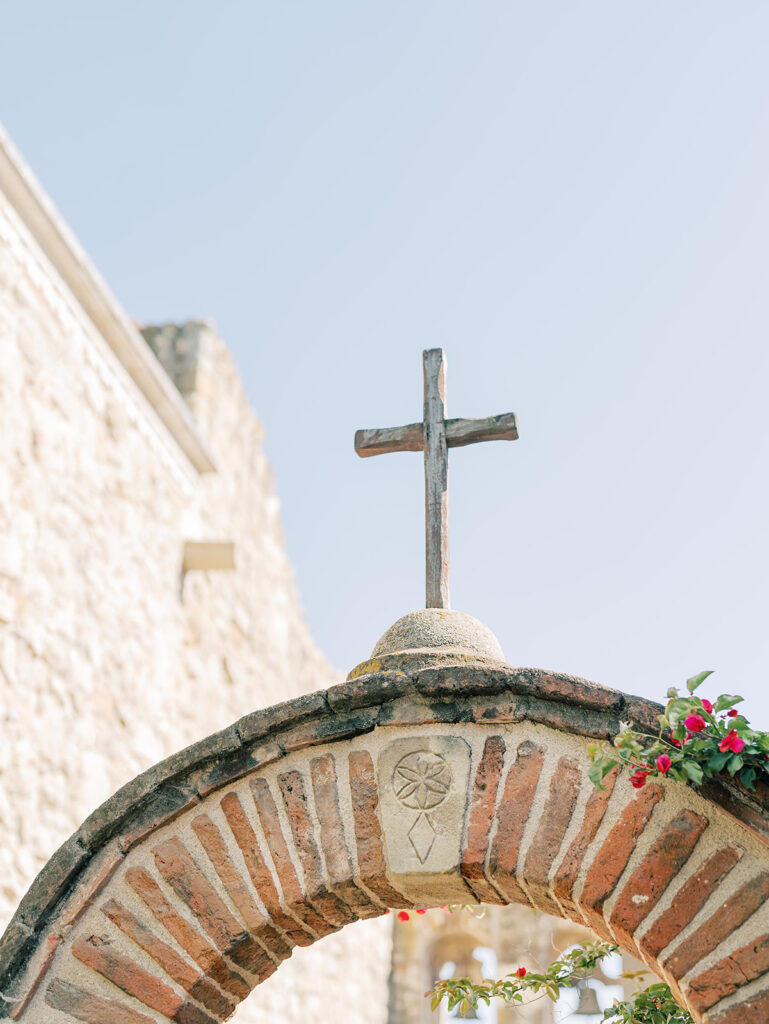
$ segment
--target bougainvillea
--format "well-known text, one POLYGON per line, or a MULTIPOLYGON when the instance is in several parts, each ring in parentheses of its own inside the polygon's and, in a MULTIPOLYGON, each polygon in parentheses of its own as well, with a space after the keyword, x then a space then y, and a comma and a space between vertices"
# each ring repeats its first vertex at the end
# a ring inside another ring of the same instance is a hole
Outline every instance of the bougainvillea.
POLYGON ((603 788, 602 780, 617 764, 631 768, 630 783, 636 788, 642 788, 650 776, 665 776, 698 785, 725 772, 737 778, 747 789, 755 789, 756 780, 769 781, 769 734, 754 730, 735 707, 743 697, 723 694, 713 702, 695 695, 695 691, 713 673, 703 672, 686 681, 688 696, 681 696, 675 688, 668 691, 668 701, 664 713, 659 716, 660 729, 657 735, 643 733, 626 724, 612 744, 602 743, 588 746, 591 759, 590 778, 599 788, 603 788))

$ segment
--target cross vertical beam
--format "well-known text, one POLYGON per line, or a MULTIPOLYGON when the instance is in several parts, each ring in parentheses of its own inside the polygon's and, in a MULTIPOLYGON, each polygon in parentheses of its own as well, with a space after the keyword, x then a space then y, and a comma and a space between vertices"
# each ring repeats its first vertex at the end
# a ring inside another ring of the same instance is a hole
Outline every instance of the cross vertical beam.
POLYGON ((446 419, 446 362, 443 349, 432 349, 423 351, 424 401, 422 422, 389 428, 364 429, 356 431, 354 444, 356 453, 364 458, 391 452, 409 451, 423 453, 425 468, 426 523, 426 607, 449 609, 448 492, 448 449, 493 440, 516 440, 518 436, 516 417, 512 412, 479 419, 446 419))
POLYGON ((430 349, 423 352, 424 396, 424 414, 423 418, 426 513, 426 608, 449 608, 448 493, 448 452, 445 414, 446 392, 446 362, 443 349, 430 349))

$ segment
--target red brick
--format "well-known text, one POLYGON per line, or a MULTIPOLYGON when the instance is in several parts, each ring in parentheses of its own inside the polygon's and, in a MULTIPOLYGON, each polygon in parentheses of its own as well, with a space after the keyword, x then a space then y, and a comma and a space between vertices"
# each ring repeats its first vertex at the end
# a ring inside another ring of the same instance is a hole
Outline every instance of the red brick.
MULTIPOLYGON (((72 944, 72 954, 83 963, 125 992, 171 1020, 180 1020, 187 1007, 183 999, 170 987, 113 947, 108 939, 91 935, 87 940, 78 940, 72 944)), ((200 1024, 216 1024, 213 1019, 200 1011, 200 1024)))
POLYGON ((666 969, 678 980, 683 977, 755 912, 769 898, 769 873, 762 872, 739 888, 734 894, 723 902, 714 913, 663 962, 666 969))
POLYGON ((648 823, 655 806, 663 796, 662 786, 649 783, 627 804, 590 865, 579 901, 580 909, 591 928, 604 938, 611 938, 602 915, 604 903, 616 886, 640 837, 648 823))
POLYGON ((99 858, 106 858, 94 875, 90 865, 86 872, 86 877, 78 881, 73 895, 66 905, 66 909, 57 920, 57 931, 62 935, 66 934, 67 930, 78 921, 85 911, 90 907, 124 861, 125 857, 121 850, 116 847, 111 855, 107 855, 104 850, 100 851, 99 858))
POLYGON ((352 800, 358 864, 363 884, 387 906, 395 908, 407 908, 414 905, 408 899, 393 888, 387 878, 380 823, 376 811, 379 800, 374 768, 370 754, 366 751, 350 752, 348 760, 350 788, 352 800))
POLYGON ((558 866, 552 880, 552 888, 560 904, 569 911, 576 912, 576 907, 572 893, 586 854, 599 829, 618 776, 618 771, 615 769, 603 779, 604 790, 594 789, 588 799, 580 831, 572 842, 566 854, 558 866))
POLYGON ((762 934, 690 981, 686 988, 687 1000, 690 1006, 701 1012, 734 993, 740 988, 759 977, 769 970, 769 934, 762 934))
POLYGON ((582 782, 580 767, 572 758, 561 757, 552 776, 548 799, 542 814, 540 824, 527 852, 523 870, 523 879, 531 899, 538 908, 555 916, 564 915, 561 907, 551 896, 548 885, 550 871, 558 856, 577 802, 582 782))
POLYGON ((311 775, 314 799, 321 832, 321 844, 326 867, 332 887, 361 918, 379 917, 383 912, 381 905, 373 902, 355 883, 352 863, 345 839, 344 828, 339 808, 338 787, 335 760, 331 753, 311 760, 311 775))
POLYGON ((158 937, 129 911, 114 899, 108 901, 101 909, 104 914, 163 969, 168 976, 215 1014, 222 1018, 229 1016, 235 1010, 235 1004, 226 999, 211 982, 206 979, 170 946, 158 937))
POLYGON ((171 838, 153 848, 154 859, 160 873, 176 894, 190 909, 203 930, 209 935, 220 950, 227 951, 246 937, 245 929, 233 916, 219 895, 195 862, 187 849, 178 838, 171 838))
POLYGON ((312 935, 302 927, 300 923, 284 911, 272 875, 263 858, 256 836, 239 799, 236 793, 229 793, 221 800, 221 806, 233 835, 241 851, 247 871, 259 896, 272 922, 285 933, 291 943, 301 946, 310 946, 314 940, 312 935))
POLYGON ((249 782, 259 817, 284 896, 291 910, 320 938, 339 929, 313 909, 307 901, 292 861, 280 821, 278 810, 267 782, 260 777, 249 782))
POLYGON ((357 920, 357 916, 334 894, 329 891, 324 877, 322 860, 314 834, 314 826, 307 807, 307 796, 303 778, 297 770, 280 774, 278 781, 293 837, 294 847, 299 857, 304 876, 306 895, 321 914, 334 926, 340 927, 357 920))
POLYGON ((240 1000, 244 999, 252 989, 241 977, 226 966, 219 953, 201 933, 175 911, 166 898, 157 882, 143 868, 129 868, 126 873, 126 880, 151 911, 156 919, 176 940, 211 979, 240 1000))
POLYGON ((670 883, 687 861, 708 824, 707 818, 685 809, 669 823, 653 843, 643 861, 633 873, 617 899, 610 918, 610 925, 618 940, 627 941, 658 902, 670 883))
POLYGON ((639 941, 640 947, 645 956, 655 960, 661 952, 690 922, 702 907, 715 888, 736 864, 744 852, 736 846, 727 846, 714 853, 688 880, 674 897, 671 906, 663 912, 639 941))
POLYGON ((208 858, 251 935, 266 947, 268 951, 281 959, 287 958, 291 953, 291 947, 275 930, 268 922, 257 906, 245 880, 234 865, 227 846, 217 825, 206 815, 199 815, 192 821, 191 825, 208 858))
POLYGON ((14 1006, 10 1013, 11 1019, 17 1020, 27 1008, 52 964, 61 941, 59 934, 51 933, 46 937, 43 949, 43 954, 36 972, 24 996, 19 1003, 14 1006))
POLYGON ((476 772, 468 816, 467 836, 460 866, 462 876, 467 880, 477 897, 484 902, 505 905, 504 901, 485 877, 486 856, 488 852, 490 832, 493 824, 499 785, 501 778, 506 746, 501 736, 493 736, 486 739, 482 756, 476 772))
POLYGON ((492 843, 489 861, 489 876, 498 890, 511 902, 529 904, 528 897, 517 881, 515 875, 521 841, 541 772, 544 755, 543 749, 528 740, 519 745, 515 762, 511 765, 508 772, 502 797, 497 812, 497 830, 492 843))
POLYGON ((56 977, 49 985, 46 991, 45 999, 48 1005, 87 1024, 156 1024, 155 1019, 111 999, 101 998, 56 977))
POLYGON ((769 991, 764 991, 743 1001, 738 1005, 706 1017, 706 1024, 765 1024, 769 1019, 769 991))

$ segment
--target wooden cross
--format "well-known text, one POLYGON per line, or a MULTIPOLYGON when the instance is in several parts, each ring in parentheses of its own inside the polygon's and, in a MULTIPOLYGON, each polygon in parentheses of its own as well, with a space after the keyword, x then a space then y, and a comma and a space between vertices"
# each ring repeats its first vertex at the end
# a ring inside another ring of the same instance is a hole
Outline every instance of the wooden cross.
POLYGON ((423 351, 424 389, 424 413, 422 422, 391 428, 358 430, 355 435, 355 450, 362 458, 397 451, 420 451, 424 452, 426 508, 426 608, 449 608, 448 517, 448 448, 492 440, 514 440, 518 438, 516 418, 514 412, 481 419, 445 419, 446 386, 445 382, 446 360, 442 348, 423 351))

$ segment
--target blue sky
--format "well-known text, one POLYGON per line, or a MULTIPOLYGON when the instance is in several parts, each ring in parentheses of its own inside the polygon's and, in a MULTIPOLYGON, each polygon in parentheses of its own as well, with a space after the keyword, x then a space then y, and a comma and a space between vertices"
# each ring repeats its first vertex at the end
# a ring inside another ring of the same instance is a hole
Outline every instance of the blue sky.
POLYGON ((352 451, 354 429, 411 422, 421 415, 421 349, 440 345, 447 350, 449 416, 517 411, 521 440, 451 452, 452 604, 481 618, 496 632, 511 663, 561 669, 654 698, 704 667, 718 671, 709 692, 743 692, 756 721, 769 721, 768 537, 769 237, 769 7, 763 2, 422 2, 220 2, 25 2, 4 9, 1 115, 14 139, 129 313, 141 323, 211 316, 233 351, 265 431, 283 505, 287 542, 314 637, 340 669, 358 663, 393 620, 423 602, 423 491, 421 458, 404 453, 361 462, 352 451))

